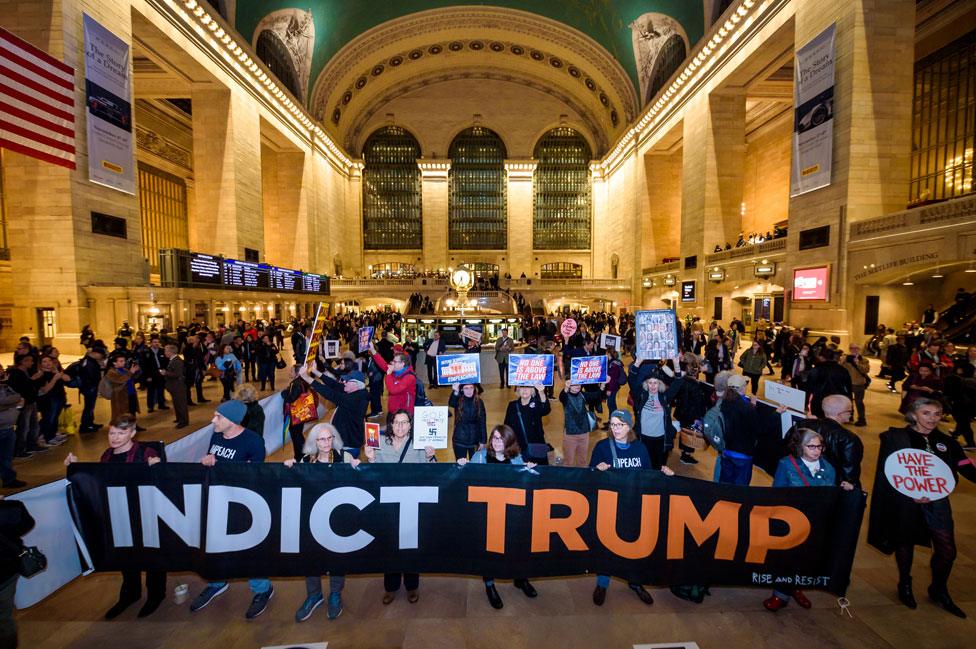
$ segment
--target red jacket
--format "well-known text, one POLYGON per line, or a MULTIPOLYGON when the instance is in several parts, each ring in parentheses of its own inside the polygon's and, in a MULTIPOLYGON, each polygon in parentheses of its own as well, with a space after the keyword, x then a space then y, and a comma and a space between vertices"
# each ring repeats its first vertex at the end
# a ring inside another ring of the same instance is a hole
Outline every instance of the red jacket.
MULTIPOLYGON (((416 400, 416 392, 417 378, 412 368, 407 364, 405 372, 399 377, 392 373, 387 373, 384 380, 388 396, 387 412, 394 413, 400 409, 407 411, 412 419, 416 400)), ((378 354, 373 354, 372 358, 381 371, 387 372, 389 367, 386 361, 378 354)))

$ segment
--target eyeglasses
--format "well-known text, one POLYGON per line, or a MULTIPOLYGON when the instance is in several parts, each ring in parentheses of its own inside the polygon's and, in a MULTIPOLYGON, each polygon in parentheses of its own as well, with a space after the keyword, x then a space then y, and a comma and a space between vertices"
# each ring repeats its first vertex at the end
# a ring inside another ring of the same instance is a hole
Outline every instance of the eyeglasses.
POLYGON ((822 449, 824 445, 820 444, 808 444, 804 446, 806 447, 804 448, 811 449, 822 449))
POLYGON ((623 422, 610 422, 610 427, 616 428, 625 427, 628 425, 627 424, 623 422))
POLYGON ((392 421, 393 425, 409 425, 411 421, 407 420, 396 420, 392 421))

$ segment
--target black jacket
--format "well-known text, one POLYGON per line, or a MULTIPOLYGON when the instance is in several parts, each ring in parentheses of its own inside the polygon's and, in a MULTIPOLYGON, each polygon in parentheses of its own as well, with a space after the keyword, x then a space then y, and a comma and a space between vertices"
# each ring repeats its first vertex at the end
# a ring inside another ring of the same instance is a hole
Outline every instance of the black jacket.
POLYGON ((551 412, 550 400, 542 401, 536 393, 531 399, 527 405, 523 407, 520 399, 515 399, 508 404, 504 423, 513 429, 525 459, 529 443, 546 444, 542 418, 551 412))
POLYGON ((817 431, 822 437, 824 445, 823 454, 825 458, 836 470, 838 484, 843 481, 851 482, 856 488, 861 488, 860 477, 864 448, 863 444, 859 437, 831 418, 802 420, 796 427, 807 428, 817 431))
POLYGON ((470 398, 452 391, 449 400, 449 407, 454 408, 454 416, 453 443, 459 446, 468 447, 474 447, 480 444, 486 444, 486 412, 484 404, 480 398, 472 397, 470 398))
POLYGON ((807 375, 806 391, 816 399, 821 399, 826 396, 833 395, 842 395, 850 397, 852 393, 852 386, 849 372, 836 361, 825 361, 815 366, 807 375))
MULTIPOLYGON (((636 362, 631 364, 628 371, 628 382, 632 399, 634 403, 633 409, 635 422, 634 427, 635 434, 640 438, 641 432, 641 413, 649 397, 643 382, 650 378, 656 377, 663 382, 669 379, 654 362, 644 361, 638 369, 636 362)), ((684 379, 680 378, 673 381, 664 393, 658 393, 658 398, 663 410, 666 445, 671 445, 676 434, 671 414, 671 403, 684 384, 684 379)))
POLYGON ((23 549, 22 536, 28 533, 34 526, 35 522, 22 501, 5 499, 0 501, 0 582, 5 582, 19 572, 19 555, 23 549))
POLYGON ((724 423, 726 450, 743 454, 750 457, 754 457, 756 453, 758 434, 760 427, 758 416, 755 409, 749 401, 740 396, 730 399, 724 399, 721 403, 721 411, 724 423))
POLYGON ((674 417, 685 427, 689 427, 697 420, 703 418, 706 411, 711 405, 702 388, 708 386, 695 379, 684 377, 681 387, 674 398, 674 417))
POLYGON ((327 376, 323 376, 311 384, 312 388, 328 400, 337 405, 333 415, 332 422, 340 434, 344 447, 359 448, 363 446, 365 437, 364 426, 369 399, 367 390, 361 389, 351 393, 345 393, 343 383, 327 376))

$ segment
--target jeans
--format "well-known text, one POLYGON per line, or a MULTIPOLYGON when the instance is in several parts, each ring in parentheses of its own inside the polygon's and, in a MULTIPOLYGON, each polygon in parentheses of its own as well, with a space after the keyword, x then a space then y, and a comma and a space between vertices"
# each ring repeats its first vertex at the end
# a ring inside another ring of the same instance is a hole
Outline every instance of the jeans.
MULTIPOLYGON (((272 585, 270 579, 264 578, 256 578, 254 579, 249 579, 248 582, 250 589, 254 594, 261 594, 266 593, 271 589, 272 585)), ((216 588, 221 588, 227 584, 227 582, 210 582, 208 586, 216 588)))
POLYGON ((65 402, 59 399, 51 399, 45 406, 41 412, 40 427, 40 433, 46 442, 50 442, 58 432, 58 423, 59 417, 64 407, 65 402))
POLYGON ((507 385, 508 373, 508 361, 506 361, 497 363, 499 372, 500 382, 500 387, 504 389, 507 385))
MULTIPOLYGON (((317 595, 322 596, 321 576, 309 576, 305 578, 307 596, 310 597, 317 595)), ((344 587, 345 579, 345 575, 336 575, 330 574, 329 578, 330 586, 330 594, 341 593, 344 587)))
POLYGON ((452 444, 453 451, 455 456, 456 460, 463 457, 469 459, 473 456, 477 449, 477 447, 469 447, 456 444, 452 444))
POLYGON ((719 483, 748 486, 751 481, 753 458, 734 457, 727 454, 723 454, 719 479, 719 483))
POLYGON ((16 479, 17 475, 12 467, 12 463, 16 441, 16 433, 14 429, 9 427, 0 430, 0 479, 4 485, 16 479))
POLYGON ((80 389, 84 402, 80 425, 81 432, 91 432, 94 427, 94 410, 97 399, 97 385, 88 387, 87 386, 80 389))
POLYGON ((166 406, 165 391, 165 383, 162 376, 154 376, 151 382, 147 383, 147 409, 151 411, 158 407, 162 408, 166 406))
POLYGON ((865 389, 863 387, 859 388, 855 387, 852 391, 852 397, 855 407, 857 413, 857 417, 856 421, 862 423, 866 422, 866 414, 864 400, 865 389))
POLYGON ((18 419, 16 432, 17 438, 16 450, 19 452, 36 448, 39 429, 36 404, 32 403, 21 408, 18 419))

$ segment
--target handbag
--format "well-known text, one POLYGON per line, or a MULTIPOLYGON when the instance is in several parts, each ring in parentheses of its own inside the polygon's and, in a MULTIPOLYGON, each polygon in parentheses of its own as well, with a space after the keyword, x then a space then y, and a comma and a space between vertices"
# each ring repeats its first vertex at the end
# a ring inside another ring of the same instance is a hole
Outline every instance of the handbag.
POLYGON ((278 369, 283 369, 286 367, 286 363, 284 359, 279 356, 278 356, 276 361, 275 366, 278 369))
POLYGON ((526 438, 527 444, 526 452, 529 457, 536 458, 548 458, 549 446, 547 443, 533 443, 527 441, 527 432, 521 412, 516 404, 516 409, 524 437, 526 438))
POLYGON ((35 546, 24 546, 22 542, 15 545, 10 539, 3 535, 0 535, 0 540, 13 551, 11 554, 16 554, 18 561, 17 570, 20 575, 26 578, 29 578, 43 571, 47 568, 48 561, 46 556, 35 546))
POLYGON ((694 430, 682 427, 680 431, 680 443, 684 446, 698 450, 704 449, 706 445, 706 441, 703 435, 694 430))

